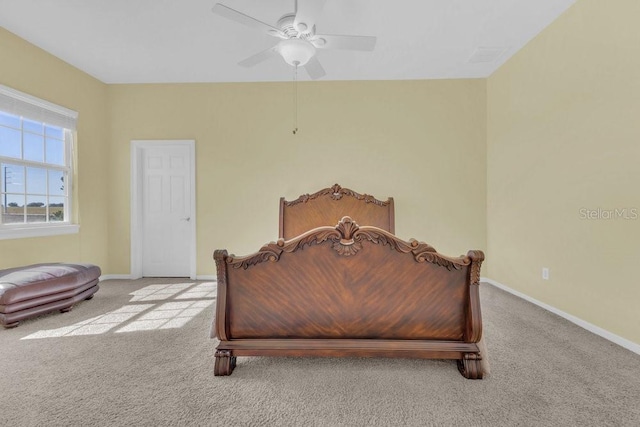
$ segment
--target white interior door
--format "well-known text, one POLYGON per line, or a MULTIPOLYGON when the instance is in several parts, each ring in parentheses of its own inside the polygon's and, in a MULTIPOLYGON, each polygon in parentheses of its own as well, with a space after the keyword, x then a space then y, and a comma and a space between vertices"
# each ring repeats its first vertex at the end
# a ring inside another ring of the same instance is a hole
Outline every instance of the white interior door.
POLYGON ((138 222, 140 243, 138 246, 141 251, 141 275, 148 277, 192 277, 195 273, 193 269, 195 238, 194 228, 193 195, 192 145, 173 143, 169 141, 155 143, 147 141, 139 147, 138 172, 140 194, 138 198, 139 204, 138 222))

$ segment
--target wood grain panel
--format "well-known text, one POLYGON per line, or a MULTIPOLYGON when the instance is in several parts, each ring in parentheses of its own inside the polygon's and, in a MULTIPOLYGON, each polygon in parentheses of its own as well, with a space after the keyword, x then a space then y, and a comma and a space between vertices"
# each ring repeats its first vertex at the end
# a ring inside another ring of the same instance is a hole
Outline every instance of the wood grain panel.
POLYGON ((329 240, 297 252, 282 254, 278 262, 264 262, 247 269, 230 269, 229 274, 228 305, 230 339, 255 338, 352 338, 423 339, 460 340, 464 331, 464 299, 466 295, 465 270, 449 271, 443 267, 428 263, 417 263, 412 255, 399 253, 390 247, 365 241, 362 248, 356 255, 349 257, 342 256, 332 249, 329 240))
POLYGON ((343 216, 349 216, 359 223, 377 227, 394 234, 395 230, 394 217, 394 207, 393 198, 389 197, 386 201, 381 201, 370 195, 362 194, 336 184, 312 194, 306 194, 293 201, 287 201, 283 198, 280 199, 280 216, 279 237, 288 240, 317 227, 324 226, 335 226, 343 216))

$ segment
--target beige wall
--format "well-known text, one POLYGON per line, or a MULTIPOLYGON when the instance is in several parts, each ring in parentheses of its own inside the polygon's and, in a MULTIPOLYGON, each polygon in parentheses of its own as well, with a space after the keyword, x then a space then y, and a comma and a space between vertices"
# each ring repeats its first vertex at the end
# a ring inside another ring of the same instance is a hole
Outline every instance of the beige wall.
POLYGON ((80 225, 80 234, 40 238, 0 240, 0 268, 39 262, 62 261, 95 263, 107 269, 107 186, 107 116, 107 86, 95 79, 19 38, 0 27, 0 83, 7 86, 79 112, 76 151, 78 167, 74 188, 74 210, 78 217, 80 225))
POLYGON ((575 5, 488 79, 488 201, 488 269, 483 274, 510 287, 634 342, 640 344, 640 289, 637 272, 640 255, 640 219, 582 219, 581 209, 604 210, 627 209, 627 217, 633 217, 632 208, 640 210, 640 70, 638 18, 640 14, 640 3, 636 0, 579 0, 575 5), (541 280, 541 267, 550 267, 550 281, 541 280))
POLYGON ((110 167, 109 264, 111 274, 128 274, 130 261, 129 219, 130 141, 136 139, 195 139, 197 162, 197 271, 199 275, 214 275, 213 249, 224 248, 239 255, 257 251, 262 244, 278 238, 278 197, 295 198, 301 194, 319 190, 335 183, 382 198, 393 196, 396 204, 396 233, 404 239, 414 237, 428 242, 444 253, 458 255, 468 250, 485 248, 486 105, 485 80, 441 80, 433 81, 360 82, 323 82, 301 83, 299 87, 298 134, 292 135, 293 121, 292 83, 153 85, 116 85, 108 87, 111 124, 110 167))
POLYGON ((580 0, 487 80, 300 83, 299 134, 293 137, 292 84, 105 85, 0 28, 0 83, 79 111, 77 196, 75 206, 82 227, 79 235, 0 241, 0 268, 34 262, 65 260, 96 262, 109 274, 129 274, 129 145, 131 139, 195 139, 197 143, 198 239, 198 275, 214 274, 211 252, 220 247, 242 255, 277 237, 277 200, 283 195, 290 199, 335 183, 380 197, 395 196, 398 236, 424 239, 446 254, 458 254, 472 248, 487 249, 486 276, 630 340, 640 344, 639 290, 633 271, 640 254, 640 219, 581 219, 581 209, 597 210, 640 209, 638 158, 640 154, 640 60, 637 54, 640 34, 635 28, 640 5, 637 0, 580 0), (551 281, 541 280, 541 267, 550 267, 551 281))

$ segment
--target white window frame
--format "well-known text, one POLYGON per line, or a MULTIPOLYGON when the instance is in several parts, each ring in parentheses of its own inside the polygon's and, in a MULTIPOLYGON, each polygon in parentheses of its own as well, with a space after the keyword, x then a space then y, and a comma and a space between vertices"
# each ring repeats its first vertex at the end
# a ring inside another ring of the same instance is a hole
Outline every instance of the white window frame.
POLYGON ((73 210, 73 192, 74 184, 73 180, 75 169, 73 162, 73 145, 78 113, 60 106, 5 86, 0 85, 0 111, 30 120, 41 122, 64 129, 65 149, 65 166, 61 168, 55 167, 49 168, 46 163, 32 162, 22 159, 17 159, 0 156, 0 162, 51 169, 65 170, 68 178, 65 182, 66 200, 64 221, 57 222, 0 224, 0 240, 61 235, 68 234, 74 234, 79 232, 79 225, 74 223, 73 210))

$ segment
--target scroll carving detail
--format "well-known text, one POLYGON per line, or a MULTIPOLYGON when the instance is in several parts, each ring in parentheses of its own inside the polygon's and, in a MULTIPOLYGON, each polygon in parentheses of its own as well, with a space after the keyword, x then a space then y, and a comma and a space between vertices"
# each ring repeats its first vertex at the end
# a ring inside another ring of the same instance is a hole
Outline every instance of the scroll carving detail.
POLYGON ((470 277, 470 283, 478 285, 480 281, 480 271, 481 265, 484 259, 484 252, 477 250, 473 250, 468 252, 467 256, 473 261, 471 266, 470 277))
POLYGON ((354 256, 363 248, 362 241, 368 241, 375 244, 387 245, 399 252, 412 254, 416 262, 428 262, 445 268, 458 270, 471 263, 470 257, 449 258, 440 254, 431 246, 423 242, 412 239, 408 242, 403 241, 392 234, 376 227, 367 226, 359 227, 350 217, 346 216, 334 227, 319 227, 288 241, 281 239, 277 242, 272 242, 265 245, 256 253, 245 257, 236 257, 232 255, 226 258, 226 262, 234 268, 246 268, 266 261, 277 262, 283 252, 291 253, 313 244, 318 245, 328 240, 331 241, 331 246, 340 256, 354 256))
MULTIPOLYGON (((227 251, 225 250, 215 250, 214 253, 214 260, 216 265, 216 269, 218 272, 223 271, 223 267, 222 263, 223 263, 225 258, 227 255, 227 251)), ((221 286, 226 286, 226 279, 225 275, 219 275, 218 278, 218 284, 223 285, 221 286)))
POLYGON ((334 184, 332 187, 324 189, 312 194, 307 194, 301 195, 298 199, 291 201, 286 201, 284 202, 286 206, 293 206, 300 203, 304 203, 322 196, 329 196, 334 200, 340 200, 344 195, 356 198, 356 199, 365 201, 365 203, 371 203, 380 206, 385 206, 389 205, 389 201, 381 201, 370 195, 364 194, 360 194, 350 189, 341 187, 339 184, 334 184))
POLYGON ((241 268, 247 269, 249 266, 268 261, 274 262, 278 261, 282 252, 282 251, 276 242, 270 242, 262 247, 257 253, 244 257, 235 257, 235 255, 231 255, 228 257, 226 262, 236 268, 241 268))

